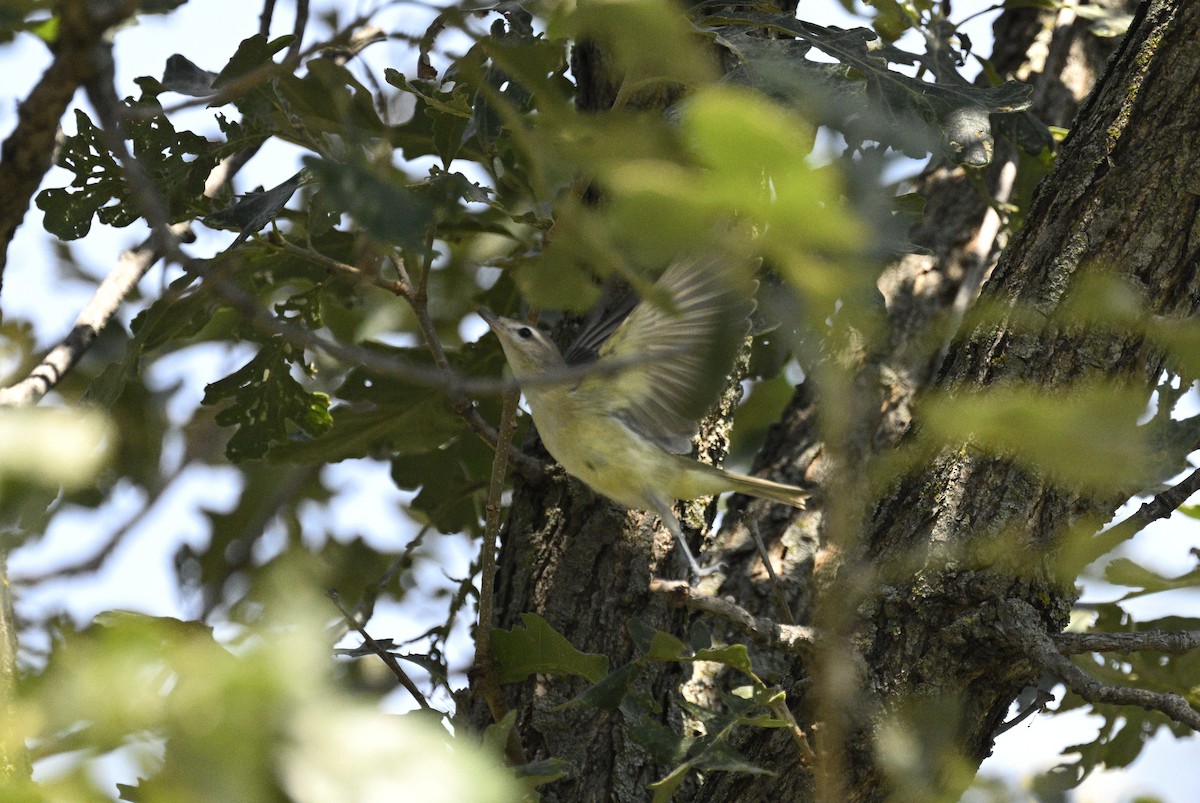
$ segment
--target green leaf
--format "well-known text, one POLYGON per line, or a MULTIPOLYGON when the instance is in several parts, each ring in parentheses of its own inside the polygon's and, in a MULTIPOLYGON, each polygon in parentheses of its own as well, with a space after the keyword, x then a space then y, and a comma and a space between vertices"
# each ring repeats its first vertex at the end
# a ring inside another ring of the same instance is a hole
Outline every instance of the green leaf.
POLYGON ((684 763, 676 767, 673 771, 663 778, 648 785, 653 792, 652 803, 669 803, 678 789, 682 784, 691 768, 688 764, 684 763))
POLYGON ((140 0, 138 7, 139 13, 148 14, 165 14, 183 5, 188 0, 140 0))
POLYGON ((649 717, 644 717, 628 728, 629 738, 648 751, 656 763, 662 765, 674 765, 682 762, 695 739, 678 735, 669 728, 649 717))
POLYGON ((435 154, 441 158, 443 167, 447 168, 458 155, 464 144, 464 136, 472 119, 474 93, 466 82, 455 82, 449 91, 442 91, 431 81, 410 81, 395 69, 389 67, 385 72, 385 80, 390 84, 415 97, 417 102, 411 119, 393 131, 392 142, 404 150, 406 158, 411 159, 421 155, 435 154))
POLYGON ((609 674, 591 686, 575 698, 557 707, 563 709, 587 706, 606 711, 615 711, 620 707, 633 682, 640 676, 643 666, 635 660, 609 674))
POLYGON ((399 488, 420 490, 409 509, 415 519, 433 524, 440 532, 449 533, 464 531, 478 532, 482 514, 483 497, 486 492, 494 452, 482 441, 473 435, 464 434, 444 446, 429 452, 395 457, 392 461, 391 477, 399 488))
POLYGON ((191 97, 206 97, 214 93, 213 84, 217 74, 199 67, 181 54, 174 54, 167 58, 161 83, 164 89, 191 97))
POLYGON ((661 631, 656 631, 651 638, 650 644, 644 656, 645 660, 662 661, 681 661, 690 660, 692 656, 692 651, 684 642, 674 635, 661 631))
POLYGON ((231 402, 217 412, 215 419, 218 424, 237 428, 226 446, 226 455, 233 462, 262 457, 274 446, 287 443, 297 431, 316 438, 332 425, 327 394, 306 391, 291 375, 291 366, 303 358, 295 348, 282 340, 274 340, 264 346, 250 362, 230 375, 207 386, 201 405, 214 405, 227 400, 231 402))
POLYGON ((303 184, 304 172, 300 171, 285 181, 270 190, 246 192, 237 202, 226 208, 213 213, 202 219, 205 224, 213 228, 222 228, 238 230, 241 234, 234 240, 234 244, 241 242, 267 225, 282 211, 295 192, 303 184))
MULTIPOLYGON (((63 240, 78 239, 89 232, 93 216, 106 225, 125 227, 140 218, 141 206, 136 195, 128 189, 122 169, 110 152, 102 134, 83 111, 75 110, 77 133, 66 140, 58 156, 58 164, 74 173, 75 177, 68 187, 43 190, 37 197, 37 204, 45 213, 45 229, 63 240)), ((126 128, 132 143, 132 151, 166 201, 169 222, 179 222, 201 211, 206 203, 203 194, 206 179, 218 160, 242 145, 225 142, 211 143, 203 137, 187 131, 177 132, 154 97, 144 96, 138 101, 127 100, 126 128)))
POLYGON ((1122 599, 1129 599, 1150 594, 1173 590, 1200 587, 1200 566, 1176 577, 1165 577, 1126 558, 1116 558, 1106 566, 1104 576, 1106 581, 1118 585, 1133 587, 1139 590, 1128 592, 1122 599))
POLYGON ((521 624, 509 631, 498 629, 492 631, 493 651, 500 670, 500 683, 511 683, 520 681, 532 674, 560 674, 581 676, 597 684, 607 673, 608 661, 605 655, 585 653, 576 649, 540 616, 534 613, 523 613, 521 617, 521 624))
POLYGON ((275 82, 277 100, 290 118, 300 122, 310 138, 325 141, 367 144, 371 138, 386 139, 390 132, 378 115, 372 92, 362 85, 348 69, 327 59, 311 59, 306 64, 306 72, 303 77, 285 76, 275 82))
MULTIPOLYGON (((29 16, 38 11, 48 15, 53 11, 55 4, 49 0, 6 0, 0 4, 0 44, 11 42, 16 32, 23 31, 31 31, 44 23, 48 16, 40 16, 36 19, 30 21, 29 16)), ((52 36, 45 41, 54 41, 52 36)), ((57 20, 57 16, 48 18, 57 20)))
POLYGON ((750 677, 755 677, 747 646, 743 644, 732 644, 721 647, 715 647, 698 650, 692 658, 697 661, 711 661, 726 665, 750 677))
POLYGON ((286 34, 271 41, 259 33, 241 41, 233 56, 212 82, 213 89, 219 90, 263 68, 273 64, 272 57, 290 45, 294 37, 286 34))
POLYGON ((550 758, 515 766, 512 768, 518 779, 527 789, 533 789, 537 787, 569 776, 571 769, 570 763, 558 758, 550 758))
POLYGON ((375 238, 398 246, 415 249, 423 247, 426 229, 433 220, 434 210, 407 187, 407 178, 389 166, 334 162, 307 156, 305 164, 322 186, 329 202, 354 218, 359 225, 375 238))
POLYGON ((463 425, 446 403, 444 394, 428 393, 415 400, 394 402, 381 407, 356 407, 344 405, 333 408, 330 429, 314 439, 283 444, 272 450, 272 459, 312 463, 330 463, 358 457, 390 457, 397 458, 421 455, 439 448, 462 433, 463 425))

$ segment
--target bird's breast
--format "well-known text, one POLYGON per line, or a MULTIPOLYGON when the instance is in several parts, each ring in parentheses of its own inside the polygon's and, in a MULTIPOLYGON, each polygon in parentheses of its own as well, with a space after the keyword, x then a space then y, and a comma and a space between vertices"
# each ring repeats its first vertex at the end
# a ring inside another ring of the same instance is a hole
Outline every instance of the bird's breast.
POLYGON ((567 472, 598 492, 628 507, 645 509, 649 505, 642 487, 644 480, 670 470, 670 457, 657 446, 634 433, 622 421, 605 410, 596 408, 563 392, 559 394, 526 394, 532 415, 543 443, 553 457, 567 472))

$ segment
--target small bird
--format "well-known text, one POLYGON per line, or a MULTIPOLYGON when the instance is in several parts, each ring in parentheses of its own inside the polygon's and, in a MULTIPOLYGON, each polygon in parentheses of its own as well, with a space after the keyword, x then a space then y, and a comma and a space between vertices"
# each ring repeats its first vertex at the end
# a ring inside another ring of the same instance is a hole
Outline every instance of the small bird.
POLYGON ((478 312, 498 338, 546 449, 568 472, 595 491, 627 507, 655 512, 677 539, 695 576, 705 574, 685 541, 672 502, 733 491, 801 508, 808 494, 801 488, 747 476, 706 464, 689 456, 700 418, 710 409, 748 332, 754 284, 744 270, 723 260, 688 258, 673 263, 640 302, 631 296, 609 313, 593 310, 572 345, 562 353, 544 332, 524 322, 497 316, 485 309, 478 312), (569 368, 592 363, 598 370, 580 376, 569 368), (562 381, 552 381, 556 373, 567 375, 562 381))

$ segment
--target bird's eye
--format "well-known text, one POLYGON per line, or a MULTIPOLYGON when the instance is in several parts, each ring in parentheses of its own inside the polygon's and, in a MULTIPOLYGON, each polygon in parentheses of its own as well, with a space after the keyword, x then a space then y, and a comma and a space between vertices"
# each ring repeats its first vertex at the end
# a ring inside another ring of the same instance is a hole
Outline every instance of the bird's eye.
POLYGON ((521 339, 526 340, 530 339, 533 335, 532 330, 528 327, 522 327, 517 330, 517 334, 521 339))

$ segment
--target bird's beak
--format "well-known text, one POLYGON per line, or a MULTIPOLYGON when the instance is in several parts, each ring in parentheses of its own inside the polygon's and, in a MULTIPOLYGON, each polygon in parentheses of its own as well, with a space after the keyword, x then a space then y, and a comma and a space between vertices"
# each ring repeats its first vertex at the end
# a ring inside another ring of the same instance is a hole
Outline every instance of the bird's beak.
POLYGON ((485 321, 492 330, 496 329, 499 317, 488 309, 482 307, 477 310, 477 314, 485 321))

